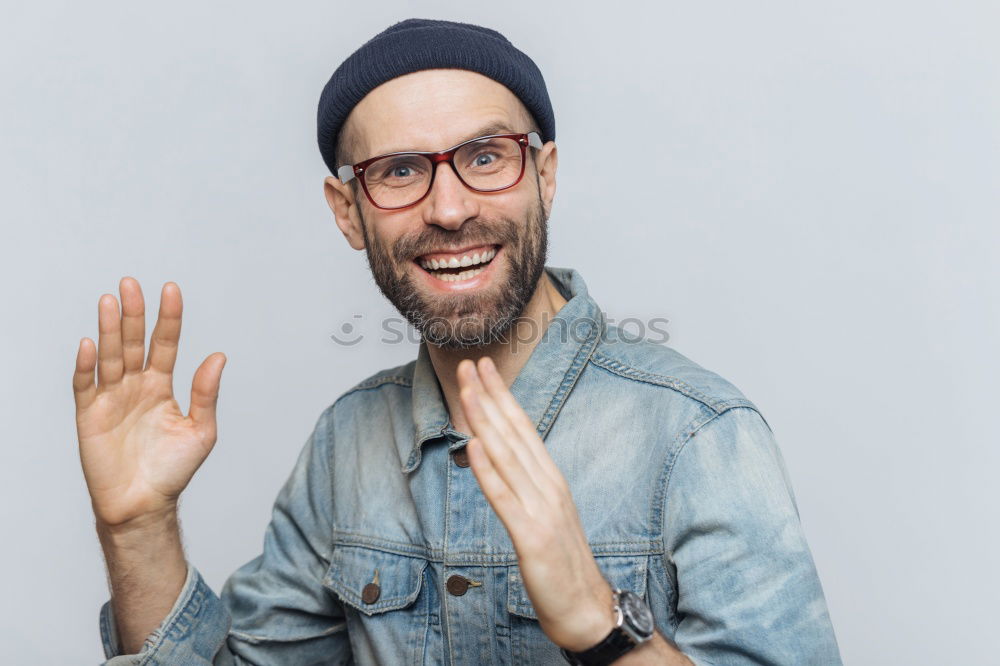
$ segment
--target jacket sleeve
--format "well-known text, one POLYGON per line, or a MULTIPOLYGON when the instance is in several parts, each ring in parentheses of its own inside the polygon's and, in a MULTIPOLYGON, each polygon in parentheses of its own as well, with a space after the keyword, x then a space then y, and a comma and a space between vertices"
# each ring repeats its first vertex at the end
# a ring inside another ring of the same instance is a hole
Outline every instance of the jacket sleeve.
POLYGON ((352 662, 343 608, 336 596, 322 582, 329 567, 332 529, 331 484, 332 409, 326 410, 320 418, 274 503, 271 521, 265 531, 262 553, 230 575, 218 596, 208 587, 195 567, 189 564, 187 579, 170 613, 148 637, 137 654, 121 655, 109 601, 100 610, 100 628, 107 665, 201 665, 232 666, 252 664, 347 664, 352 662))
POLYGON ((734 407, 714 417, 692 434, 676 455, 668 479, 664 513, 665 565, 675 578, 677 624, 674 639, 680 650, 699 666, 707 663, 715 666, 756 664, 832 666, 842 663, 823 592, 805 536, 785 464, 769 426, 755 408, 734 407))

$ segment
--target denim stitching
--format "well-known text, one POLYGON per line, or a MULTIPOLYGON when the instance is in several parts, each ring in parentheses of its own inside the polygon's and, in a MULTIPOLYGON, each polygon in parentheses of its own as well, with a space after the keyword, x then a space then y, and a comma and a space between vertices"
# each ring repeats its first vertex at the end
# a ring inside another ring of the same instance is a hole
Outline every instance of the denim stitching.
MULTIPOLYGON (((413 557, 421 557, 431 562, 453 566, 478 566, 503 565, 517 561, 516 552, 511 551, 496 553, 449 551, 446 559, 444 549, 433 548, 342 530, 334 530, 332 537, 334 546, 365 547, 385 553, 413 557)), ((591 544, 592 552, 596 555, 654 555, 663 553, 662 539, 649 540, 618 540, 591 544)))
MULTIPOLYGON (((181 621, 182 616, 188 613, 188 605, 193 601, 198 605, 205 596, 204 583, 200 578, 188 592, 179 606, 179 611, 166 626, 159 627, 150 634, 144 642, 142 649, 140 653, 148 651, 139 662, 139 666, 144 666, 157 656, 156 654, 166 641, 175 628, 181 621)), ((183 630, 180 638, 183 638, 185 632, 183 630)), ((196 606, 200 611, 200 606, 196 606)))
POLYGON ((540 436, 544 439, 562 406, 575 385, 587 362, 592 356, 596 348, 599 335, 603 325, 599 324, 591 327, 590 337, 580 346, 564 377, 562 382, 553 397, 539 424, 540 436))
MULTIPOLYGON (((757 409, 752 406, 734 406, 712 416, 696 426, 692 426, 690 429, 686 428, 682 431, 681 436, 683 436, 676 451, 672 456, 664 477, 663 496, 662 500, 664 505, 661 509, 661 516, 665 514, 665 505, 672 473, 677 461, 693 437, 703 428, 709 424, 716 422, 724 415, 736 409, 747 409, 759 413, 757 409)), ((664 556, 670 558, 672 563, 672 554, 666 552, 664 542, 664 556)))
POLYGON ((732 407, 742 406, 756 408, 752 402, 745 398, 733 398, 725 400, 710 397, 687 383, 674 377, 643 371, 623 363, 598 351, 594 353, 591 362, 608 371, 623 377, 650 384, 662 386, 676 391, 703 404, 719 414, 732 407))

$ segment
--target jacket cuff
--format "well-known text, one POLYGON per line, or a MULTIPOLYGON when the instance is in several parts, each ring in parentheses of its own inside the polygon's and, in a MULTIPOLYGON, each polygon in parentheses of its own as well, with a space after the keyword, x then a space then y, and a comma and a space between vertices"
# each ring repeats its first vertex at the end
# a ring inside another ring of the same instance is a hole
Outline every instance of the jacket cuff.
POLYGON ((214 656, 227 637, 230 626, 230 618, 219 598, 204 581, 197 569, 188 562, 187 577, 175 603, 163 621, 146 639, 138 653, 125 655, 121 654, 118 634, 110 600, 104 603, 100 611, 100 630, 107 666, 166 664, 211 664, 214 656))

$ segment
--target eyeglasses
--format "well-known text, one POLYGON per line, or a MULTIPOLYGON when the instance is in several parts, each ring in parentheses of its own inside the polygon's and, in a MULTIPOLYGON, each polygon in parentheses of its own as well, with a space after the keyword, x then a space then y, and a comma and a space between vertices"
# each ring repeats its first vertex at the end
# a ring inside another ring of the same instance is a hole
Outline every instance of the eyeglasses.
POLYGON ((542 148, 543 144, 537 131, 524 134, 500 134, 474 138, 442 151, 400 152, 377 156, 352 165, 338 167, 338 176, 345 184, 357 176, 368 199, 375 207, 385 210, 395 210, 415 205, 425 198, 431 189, 438 164, 442 162, 449 163, 461 182, 469 189, 478 192, 496 192, 514 187, 523 177, 527 147, 542 148))

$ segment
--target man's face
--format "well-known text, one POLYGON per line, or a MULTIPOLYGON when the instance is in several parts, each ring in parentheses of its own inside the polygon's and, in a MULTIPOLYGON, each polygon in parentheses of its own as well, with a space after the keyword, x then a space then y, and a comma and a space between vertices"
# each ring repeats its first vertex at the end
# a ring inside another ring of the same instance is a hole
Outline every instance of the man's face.
MULTIPOLYGON (((438 165, 432 189, 425 199, 412 207, 388 212, 372 206, 358 185, 354 209, 371 272, 381 292, 430 343, 449 349, 477 347, 501 340, 524 310, 535 291, 545 263, 547 246, 547 212, 554 186, 544 188, 549 201, 544 198, 536 160, 528 148, 524 176, 516 186, 500 192, 480 193, 465 188, 448 164, 438 165), (466 257, 480 263, 460 268, 431 268, 466 257)), ((528 132, 532 120, 520 101, 506 87, 480 74, 463 70, 441 69, 417 72, 394 79, 373 90, 355 108, 349 120, 356 146, 351 157, 354 163, 376 155, 405 150, 441 150, 483 134, 528 132)), ((555 149, 553 143, 542 149, 546 156, 555 149)), ((554 154, 549 168, 554 172, 554 154)))

